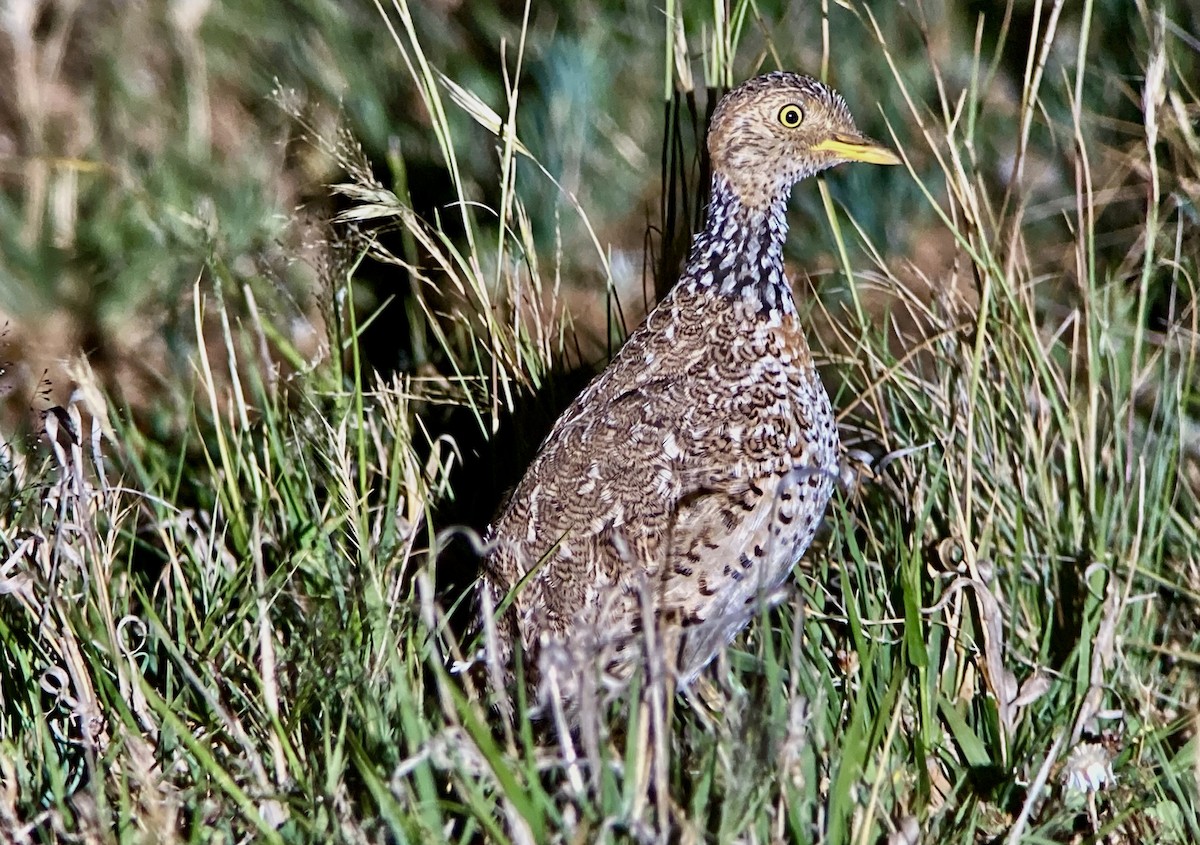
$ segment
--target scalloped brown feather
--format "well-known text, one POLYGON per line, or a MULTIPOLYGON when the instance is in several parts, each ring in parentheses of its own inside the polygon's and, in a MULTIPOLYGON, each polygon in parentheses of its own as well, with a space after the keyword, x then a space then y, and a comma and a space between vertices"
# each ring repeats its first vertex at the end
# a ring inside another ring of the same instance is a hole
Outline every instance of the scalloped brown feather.
POLYGON ((490 528, 482 584, 494 608, 524 580, 499 624, 501 660, 507 663, 519 638, 531 681, 548 681, 569 699, 579 691, 580 674, 601 669, 626 675, 647 621, 673 654, 677 677, 686 684, 755 615, 763 600, 779 587, 813 538, 830 498, 839 460, 839 440, 830 402, 813 365, 782 263, 786 200, 794 182, 845 159, 816 148, 828 137, 861 139, 840 95, 810 77, 776 72, 749 81, 725 96, 715 111, 708 138, 714 173, 706 227, 696 238, 681 279, 553 427, 525 475, 490 528), (785 130, 776 117, 787 103, 802 107, 805 121, 795 130, 785 130))

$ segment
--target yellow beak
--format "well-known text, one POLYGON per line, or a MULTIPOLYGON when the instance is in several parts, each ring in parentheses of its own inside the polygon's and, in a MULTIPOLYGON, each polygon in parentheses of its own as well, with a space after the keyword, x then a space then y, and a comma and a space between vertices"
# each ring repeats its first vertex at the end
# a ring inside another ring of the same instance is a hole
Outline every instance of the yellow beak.
POLYGON ((845 133, 837 133, 814 145, 815 150, 830 152, 844 160, 885 165, 898 165, 902 160, 890 149, 864 136, 845 133))

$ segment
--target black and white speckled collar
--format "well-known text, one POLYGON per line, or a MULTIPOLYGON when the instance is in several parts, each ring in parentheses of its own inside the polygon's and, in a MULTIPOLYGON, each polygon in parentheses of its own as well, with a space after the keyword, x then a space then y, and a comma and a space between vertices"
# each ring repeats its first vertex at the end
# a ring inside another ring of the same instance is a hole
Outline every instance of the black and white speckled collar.
POLYGON ((751 208, 742 204, 724 176, 714 173, 705 229, 696 235, 680 284, 693 294, 709 290, 727 298, 744 301, 764 317, 796 314, 792 292, 783 270, 783 244, 787 234, 786 208, 787 194, 777 196, 766 209, 751 208))

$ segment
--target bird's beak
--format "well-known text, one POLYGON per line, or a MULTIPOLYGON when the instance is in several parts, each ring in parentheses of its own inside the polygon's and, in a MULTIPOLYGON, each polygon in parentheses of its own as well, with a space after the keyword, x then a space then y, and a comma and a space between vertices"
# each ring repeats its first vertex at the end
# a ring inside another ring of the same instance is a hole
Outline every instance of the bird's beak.
POLYGON ((886 165, 898 165, 902 160, 890 149, 871 139, 861 135, 846 133, 835 133, 828 138, 814 145, 813 149, 832 153, 843 160, 886 165))

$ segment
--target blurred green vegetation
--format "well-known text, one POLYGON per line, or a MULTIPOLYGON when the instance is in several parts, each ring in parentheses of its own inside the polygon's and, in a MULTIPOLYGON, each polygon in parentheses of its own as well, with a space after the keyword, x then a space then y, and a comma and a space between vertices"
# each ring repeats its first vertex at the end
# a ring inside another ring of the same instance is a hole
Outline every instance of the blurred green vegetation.
MULTIPOLYGON (((78 345, 103 357, 134 320, 183 344, 177 310, 215 254, 239 281, 265 276, 304 301, 315 275, 295 263, 297 236, 290 223, 301 208, 320 218, 329 208, 325 184, 339 180, 337 164, 310 142, 277 103, 281 90, 320 133, 344 124, 385 182, 399 164, 414 207, 425 216, 452 201, 448 176, 402 60, 375 6, 367 2, 215 3, 193 0, 128 9, 119 4, 22 1, 6 14, 6 55, 15 80, 0 104, 0 128, 7 163, 0 193, 0 308, 57 354, 78 345), (65 336, 60 343, 39 336, 38 324, 49 314, 60 316, 43 331, 65 336)), ((1090 17, 1082 91, 1087 139, 1115 152, 1139 142, 1139 83, 1149 38, 1134 5, 1118 0, 1052 8, 1027 0, 991 12, 990 4, 942 2, 853 6, 775 3, 749 4, 731 72, 737 78, 778 65, 827 75, 855 107, 866 132, 904 142, 917 134, 866 18, 873 15, 913 99, 937 114, 967 90, 983 93, 960 128, 993 190, 1005 191, 1005 164, 1016 154, 1014 132, 1030 32, 1053 15, 1056 27, 1039 96, 1044 118, 1031 126, 1031 162, 1040 172, 1021 201, 1046 208, 1032 234, 1051 259, 1070 235, 1054 205, 1065 189, 1073 139, 1052 128, 1069 125, 1072 71, 1085 7, 1090 17), (984 50, 971 58, 977 33, 984 50)), ((562 9, 531 5, 525 32, 521 4, 420 3, 411 10, 427 51, 440 71, 504 113, 503 68, 512 73, 522 58, 517 129, 543 167, 583 203, 607 242, 634 257, 645 247, 647 228, 661 227, 662 56, 666 25, 661 9, 589 2, 562 9)), ((855 202, 858 223, 893 255, 909 255, 934 222, 927 204, 906 173, 877 169, 849 169, 828 181, 839 205, 856 196, 887 197, 887 202, 855 202)), ((565 277, 600 282, 580 226, 563 224, 563 192, 526 163, 520 189, 539 242, 559 240, 565 277)), ((469 196, 494 209, 498 162, 493 138, 454 108, 448 116, 469 196)), ((1137 236, 1138 196, 1105 204, 1096 235, 1101 254, 1117 266, 1137 236)), ((1195 9, 1186 3, 1163 3, 1175 71, 1181 80, 1196 78, 1195 9)), ((712 8, 684 3, 681 17, 701 103, 708 80, 700 67, 711 59, 712 8)), ((830 268, 822 238, 801 236, 790 247, 798 264, 817 272, 830 268)), ((797 232, 819 231, 825 217, 819 197, 806 190, 797 195, 797 232)), ((364 304, 403 290, 394 271, 364 304)), ((914 164, 929 176, 938 166, 923 149, 913 148, 914 164)), ((701 205, 692 200, 693 215, 668 236, 686 238, 701 205)), ((685 173, 693 198, 699 172, 693 164, 685 173)), ((384 369, 414 357, 393 352, 384 369)), ((138 355, 118 341, 112 355, 138 355)), ((496 222, 478 214, 484 229, 496 222)))

